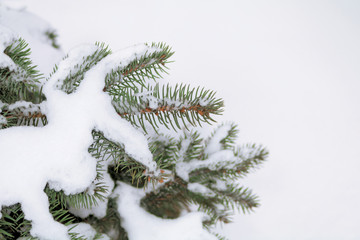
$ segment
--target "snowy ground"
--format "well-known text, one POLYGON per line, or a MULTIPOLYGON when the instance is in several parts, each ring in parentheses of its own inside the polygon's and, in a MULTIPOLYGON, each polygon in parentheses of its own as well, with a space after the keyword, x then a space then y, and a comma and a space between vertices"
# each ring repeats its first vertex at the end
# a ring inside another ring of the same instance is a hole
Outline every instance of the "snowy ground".
POLYGON ((224 227, 225 234, 231 239, 260 240, 303 239, 360 239, 360 193, 359 189, 360 117, 358 105, 360 101, 359 89, 360 39, 360 4, 357 0, 307 1, 232 1, 228 0, 196 1, 184 0, 180 1, 110 0, 97 1, 93 0, 62 1, 46 0, 6 0, 6 4, 16 6, 26 5, 30 11, 49 21, 60 35, 59 41, 65 51, 78 44, 85 42, 105 41, 115 50, 140 42, 163 41, 173 46, 176 52, 169 77, 172 81, 190 83, 217 90, 226 103, 226 112, 221 120, 232 120, 238 123, 241 130, 241 142, 253 141, 268 146, 271 156, 263 168, 247 178, 244 183, 261 196, 262 206, 253 214, 235 216, 235 223, 224 227))

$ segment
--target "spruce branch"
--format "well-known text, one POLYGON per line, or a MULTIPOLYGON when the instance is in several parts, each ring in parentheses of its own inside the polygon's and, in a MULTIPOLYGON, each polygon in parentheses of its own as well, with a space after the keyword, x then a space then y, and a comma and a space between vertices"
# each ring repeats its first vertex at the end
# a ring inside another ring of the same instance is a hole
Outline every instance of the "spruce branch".
POLYGON ((163 185, 155 191, 147 194, 141 201, 141 205, 151 213, 164 218, 177 218, 182 210, 189 210, 190 203, 198 206, 199 210, 207 214, 208 218, 203 223, 206 228, 219 222, 227 223, 231 221, 231 210, 239 209, 244 213, 250 212, 259 205, 257 196, 253 194, 248 188, 242 187, 236 184, 226 183, 230 180, 234 181, 244 176, 252 170, 258 167, 266 158, 268 154, 267 150, 260 145, 252 144, 247 144, 238 147, 234 145, 238 132, 236 124, 221 124, 208 139, 203 139, 197 131, 189 132, 185 130, 183 135, 177 141, 167 141, 163 135, 159 135, 158 148, 163 150, 170 146, 171 151, 164 152, 161 156, 170 165, 167 169, 173 171, 174 177, 169 180, 163 185))
MULTIPOLYGON (((93 67, 100 61, 108 55, 112 53, 108 46, 105 46, 105 44, 96 42, 94 50, 91 54, 87 54, 83 56, 83 62, 75 64, 72 68, 64 78, 59 79, 56 85, 57 88, 60 89, 69 94, 75 91, 79 85, 82 80, 83 80, 86 73, 88 71, 93 67)), ((50 77, 57 72, 58 68, 59 67, 55 66, 53 72, 50 77)), ((65 60, 68 56, 64 58, 65 60)))
POLYGON ((178 147, 179 155, 183 156, 182 157, 181 161, 184 162, 188 162, 194 159, 201 159, 204 151, 203 140, 200 135, 197 131, 194 131, 189 133, 185 131, 184 130, 184 134, 180 139, 177 145, 178 147))
POLYGON ((234 123, 222 123, 213 131, 211 135, 205 142, 205 150, 207 154, 214 152, 212 151, 220 150, 233 149, 235 145, 234 144, 238 136, 239 130, 238 131, 238 126, 234 123), (217 145, 221 147, 220 148, 210 149, 213 145, 217 145))
POLYGON ((14 80, 13 75, 5 76, 4 78, 3 72, 2 74, 0 69, 0 101, 7 103, 13 103, 17 101, 23 100, 26 101, 30 101, 34 103, 39 103, 45 99, 44 95, 42 94, 40 89, 35 85, 31 84, 26 83, 28 82, 18 81, 14 80))
POLYGON ((5 49, 4 53, 10 57, 13 61, 13 62, 20 68, 16 70, 21 73, 21 81, 27 82, 29 84, 38 84, 40 79, 42 78, 42 74, 40 74, 35 65, 32 65, 32 61, 29 57, 31 53, 31 51, 24 39, 20 38, 5 49))
POLYGON ((138 182, 142 181, 143 177, 142 173, 146 170, 145 166, 137 162, 126 153, 123 146, 121 144, 112 141, 108 139, 100 132, 94 130, 92 133, 94 141, 88 150, 91 155, 96 158, 100 161, 110 161, 112 166, 113 172, 121 174, 117 176, 118 178, 124 177, 131 177, 132 182, 138 182), (120 176, 122 173, 125 176, 120 176))
POLYGON ((98 201, 104 201, 104 198, 105 199, 103 195, 107 190, 106 191, 106 187, 107 186, 102 183, 96 183, 92 193, 90 193, 86 191, 76 194, 70 195, 66 195, 64 192, 60 191, 58 192, 51 189, 47 189, 46 192, 47 193, 49 197, 57 196, 57 198, 61 199, 61 202, 66 203, 70 206, 77 209, 80 208, 85 208, 89 209, 93 207, 98 205, 98 201))
POLYGON ((203 223, 210 226, 217 221, 230 222, 227 211, 221 211, 218 204, 222 204, 223 200, 222 195, 209 197, 197 192, 190 191, 188 188, 188 183, 176 176, 174 179, 166 183, 155 192, 148 193, 141 201, 141 206, 151 213, 159 217, 173 219, 178 218, 184 209, 190 212, 190 205, 193 204, 197 205, 200 211, 205 212, 209 217, 209 219, 203 223))
MULTIPOLYGON (((30 231, 32 226, 30 221, 26 220, 20 204, 16 204, 5 208, 4 206, 1 212, 3 217, 0 220, 0 239, 14 240, 24 236, 27 239, 36 239, 30 236, 30 231)), ((61 199, 61 195, 53 194, 48 194, 49 198, 49 211, 53 216, 55 220, 65 225, 69 225, 75 222, 76 218, 67 210, 66 205, 66 201, 61 199)), ((72 240, 80 240, 80 239, 70 233, 72 240)), ((48 188, 45 192, 49 191, 48 188)))
MULTIPOLYGON (((261 165, 266 159, 268 155, 268 151, 260 145, 252 144, 246 144, 233 149, 233 157, 220 159, 222 160, 214 166, 212 161, 199 161, 196 166, 189 174, 189 182, 200 182, 204 183, 213 179, 237 179, 245 176, 253 169, 255 169, 261 165)), ((229 150, 222 150, 225 151, 231 151, 229 150)))
POLYGON ((93 216, 90 216, 84 220, 88 223, 90 224, 95 228, 97 232, 107 234, 113 237, 113 239, 124 240, 128 240, 128 237, 126 232, 121 225, 121 218, 117 208, 116 198, 109 198, 106 215, 103 218, 99 219, 93 216))
POLYGON ((228 239, 227 238, 223 236, 218 233, 216 233, 209 230, 211 229, 208 229, 210 233, 211 233, 219 239, 217 240, 230 240, 228 239))
POLYGON ((235 149, 235 155, 243 160, 242 161, 236 168, 239 177, 243 177, 247 175, 250 171, 257 168, 262 164, 263 164, 266 159, 267 158, 269 153, 268 150, 261 145, 258 145, 254 143, 252 144, 247 144, 240 146, 239 147, 235 149))
POLYGON ((235 209, 241 209, 243 213, 248 213, 254 209, 252 208, 255 208, 259 206, 259 202, 257 196, 253 194, 251 190, 247 188, 239 186, 236 184, 227 184, 226 189, 219 189, 215 187, 210 187, 211 190, 215 192, 218 199, 219 203, 223 205, 225 208, 234 210, 235 209))
POLYGON ((4 53, 10 57, 15 64, 15 68, 11 67, 0 68, 0 101, 7 103, 13 103, 20 100, 30 101, 34 103, 39 103, 45 99, 45 97, 41 91, 40 81, 43 77, 32 63, 29 57, 30 53, 30 48, 28 48, 28 44, 22 39, 18 39, 5 49, 4 53))
POLYGON ((60 47, 60 46, 57 41, 58 35, 55 30, 49 30, 45 32, 45 35, 48 37, 51 42, 52 47, 56 48, 54 49, 59 49, 60 47))
POLYGON ((134 87, 134 83, 144 86, 147 79, 154 79, 161 78, 161 73, 166 73, 167 68, 166 64, 171 62, 167 60, 174 54, 169 46, 164 43, 152 43, 151 45, 147 44, 149 50, 137 57, 124 67, 119 67, 113 70, 106 76, 105 80, 105 84, 104 91, 108 91, 110 95, 116 96, 118 90, 113 91, 112 88, 118 88, 116 89, 132 86, 134 87))
POLYGON ((99 201, 104 201, 105 199, 104 194, 108 191, 105 183, 101 181, 103 177, 101 172, 104 171, 101 164, 101 161, 97 161, 97 175, 92 184, 89 188, 84 191, 77 194, 73 194, 67 195, 62 191, 57 191, 50 189, 48 185, 45 189, 45 191, 50 199, 59 199, 61 203, 66 204, 67 208, 70 206, 77 209, 82 208, 90 209, 95 206, 97 206, 99 201))
POLYGON ((61 195, 53 194, 50 193, 49 189, 44 189, 46 190, 44 191, 48 193, 50 207, 49 209, 55 220, 65 225, 69 225, 75 222, 76 218, 69 212, 66 205, 66 201, 63 200, 61 195))
POLYGON ((161 163, 161 169, 172 170, 173 170, 174 165, 178 156, 178 144, 176 140, 172 137, 167 135, 162 134, 158 134, 149 139, 150 143, 150 148, 153 155, 156 160, 156 162, 161 163))
POLYGON ((31 228, 31 223, 24 218, 24 213, 22 212, 20 204, 16 204, 11 206, 5 207, 1 210, 2 216, 0 220, 0 239, 16 239, 19 237, 29 235, 29 232, 31 228))
POLYGON ((25 125, 28 126, 43 126, 47 124, 47 120, 46 115, 42 112, 40 104, 35 104, 28 102, 23 101, 21 102, 17 102, 13 104, 5 104, 1 107, 0 116, 7 121, 0 124, 0 129, 15 126, 25 125))
POLYGON ((146 123, 149 123, 155 131, 159 125, 163 125, 168 128, 172 127, 175 131, 183 127, 187 128, 188 123, 194 126, 203 122, 209 123, 214 120, 211 116, 211 114, 217 115, 221 114, 223 105, 222 99, 215 98, 215 92, 198 87, 191 89, 189 85, 177 84, 173 87, 169 85, 162 85, 157 84, 154 86, 149 86, 146 88, 141 88, 139 92, 135 92, 131 89, 127 89, 126 92, 119 93, 118 98, 113 100, 113 104, 118 114, 136 126, 141 128, 146 132, 146 123))
POLYGON ((191 199, 188 195, 187 183, 182 180, 181 178, 175 177, 174 180, 167 182, 155 192, 147 193, 145 197, 141 201, 141 206, 148 211, 153 214, 159 217, 171 219, 174 219, 179 217, 183 209, 187 209, 190 211, 189 207, 191 203, 191 199))
MULTIPOLYGON (((100 161, 110 161, 110 166, 108 170, 114 180, 118 180, 132 183, 136 186, 147 186, 148 182, 153 184, 159 181, 162 181, 162 177, 163 179, 167 175, 162 173, 155 177, 154 173, 148 171, 147 167, 137 161, 126 153, 123 146, 106 138, 101 132, 95 130, 92 132, 94 141, 92 145, 88 148, 89 153, 100 161)), ((159 157, 154 156, 154 161, 157 162, 160 168, 165 168, 167 164, 159 162, 159 157)), ((156 147, 150 144, 149 148, 151 152, 156 151, 156 147)))

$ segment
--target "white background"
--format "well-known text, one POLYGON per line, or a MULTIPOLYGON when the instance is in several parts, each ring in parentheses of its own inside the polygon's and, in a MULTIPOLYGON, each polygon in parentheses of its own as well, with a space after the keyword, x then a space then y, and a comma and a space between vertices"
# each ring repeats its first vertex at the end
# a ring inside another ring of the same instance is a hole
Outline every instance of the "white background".
POLYGON ((145 0, 23 0, 15 2, 17 6, 26 5, 28 10, 47 20, 58 30, 60 43, 65 52, 76 45, 86 42, 105 41, 114 50, 142 42, 163 41, 171 45, 176 52, 169 76, 170 81, 190 83, 217 90, 218 96, 224 99, 226 106, 224 115, 219 121, 231 120, 239 124, 241 133, 239 142, 249 142, 263 143, 270 151, 270 158, 262 168, 244 179, 243 183, 260 196, 262 206, 253 213, 234 217, 235 223, 223 227, 224 234, 232 240, 242 239, 249 240, 312 239, 341 240, 360 239, 360 173, 360 115, 359 111, 360 95, 360 2, 355 0, 322 1, 318 0, 280 1, 181 0, 177 1, 145 0))

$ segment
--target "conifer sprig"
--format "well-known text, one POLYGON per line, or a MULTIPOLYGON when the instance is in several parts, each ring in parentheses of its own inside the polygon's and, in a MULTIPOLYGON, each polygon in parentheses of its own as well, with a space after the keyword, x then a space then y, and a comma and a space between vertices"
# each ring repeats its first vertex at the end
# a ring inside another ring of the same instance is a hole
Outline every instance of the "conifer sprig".
MULTIPOLYGON (((219 222, 227 223, 231 221, 229 210, 241 209, 244 214, 259 206, 258 199, 248 188, 242 187, 236 184, 226 183, 230 180, 237 180, 259 166, 266 158, 268 153, 266 149, 261 146, 253 144, 247 144, 237 147, 235 141, 237 137, 238 131, 235 124, 221 124, 208 139, 204 140, 198 132, 188 132, 184 129, 184 136, 177 141, 174 149, 172 141, 158 141, 159 149, 167 149, 168 144, 171 150, 167 152, 171 158, 165 158, 169 165, 168 169, 173 171, 174 177, 168 181, 155 192, 148 193, 142 200, 142 206, 150 212, 158 216, 169 218, 176 218, 181 211, 189 208, 189 204, 196 204, 199 208, 199 210, 205 212, 209 217, 204 223, 207 227, 219 222)), ((164 135, 159 138, 163 139, 164 135)))
POLYGON ((24 215, 24 213, 22 212, 20 204, 16 204, 5 208, 1 211, 2 214, 2 218, 0 220, 0 239, 15 239, 21 236, 25 236, 28 235, 31 228, 31 225, 29 221, 25 220, 24 215))
POLYGON ((88 149, 89 153, 100 161, 111 161, 110 165, 111 165, 114 172, 119 173, 118 178, 127 177, 130 175, 132 179, 130 180, 133 182, 138 182, 142 181, 143 177, 143 173, 146 169, 145 166, 137 162, 126 153, 123 146, 120 144, 112 141, 106 138, 101 132, 97 131, 92 131, 94 141, 92 145, 88 149))
MULTIPOLYGON (((0 220, 0 239, 13 240, 23 237, 29 240, 34 240, 36 239, 30 236, 31 225, 30 221, 26 220, 20 204, 17 204, 4 208, 1 212, 3 216, 0 220)), ((55 194, 48 194, 49 198, 49 209, 55 220, 65 225, 69 225, 75 222, 76 218, 66 209, 66 201, 63 199, 61 199, 61 195, 55 194)), ((84 238, 79 238, 78 234, 69 233, 71 237, 71 240, 79 240, 84 238)), ((48 191, 48 189, 44 191, 48 191)))
POLYGON ((25 82, 29 84, 38 84, 40 79, 42 78, 42 74, 37 70, 35 65, 33 65, 31 60, 30 57, 31 51, 24 39, 20 38, 5 49, 4 53, 10 57, 16 65, 20 68, 19 71, 22 75, 16 80, 19 80, 25 82))
POLYGON ((182 157, 182 161, 185 162, 189 162, 194 159, 201 159, 204 151, 203 140, 200 135, 201 134, 196 131, 195 131, 188 133, 184 130, 184 136, 180 138, 180 139, 177 145, 178 145, 178 150, 181 151, 183 150, 182 157), (183 142, 186 142, 186 145, 185 149, 182 149, 184 146, 183 142))
POLYGON ((232 123, 223 123, 216 127, 216 128, 212 133, 210 137, 205 141, 205 149, 208 147, 211 142, 215 140, 215 141, 219 140, 217 144, 220 144, 221 149, 225 150, 226 149, 233 149, 235 145, 234 145, 239 133, 238 127, 236 124, 232 123), (224 137, 221 135, 225 133, 220 133, 225 130, 226 133, 224 137), (217 138, 221 137, 220 138, 220 139, 217 138), (220 136, 217 135, 219 134, 220 136))
MULTIPOLYGON (((83 79, 87 71, 88 71, 100 61, 108 55, 111 54, 111 49, 103 43, 99 43, 95 43, 96 48, 91 54, 83 56, 83 61, 77 64, 71 69, 66 77, 58 80, 56 87, 60 89, 69 94, 75 91, 83 79)), ((55 65, 53 72, 50 76, 51 76, 59 69, 55 65)))
POLYGON ((161 169, 173 170, 174 161, 179 157, 178 154, 178 142, 172 137, 167 135, 161 134, 158 135, 154 136, 149 140, 150 142, 150 148, 154 158, 158 160, 155 161, 159 163, 162 165, 161 169))
POLYGON ((57 41, 58 37, 58 35, 55 30, 49 30, 45 32, 45 34, 51 42, 52 47, 56 48, 54 49, 59 49, 60 47, 60 46, 57 41))
POLYGON ((11 58, 15 65, 15 69, 11 69, 10 67, 0 68, 0 101, 7 103, 13 103, 20 100, 30 101, 34 103, 39 103, 46 98, 44 96, 41 92, 40 81, 43 77, 32 63, 29 57, 30 53, 30 48, 28 48, 28 44, 22 39, 18 39, 5 49, 4 53, 11 58))
POLYGON ((122 240, 128 240, 128 237, 126 231, 122 228, 121 223, 121 218, 117 209, 117 205, 116 200, 115 198, 109 198, 107 209, 106 216, 100 219, 97 218, 93 216, 89 216, 86 220, 86 222, 90 223, 99 233, 103 233, 107 234, 111 233, 111 235, 113 239, 122 240))
POLYGON ((153 214, 159 217, 171 219, 174 219, 180 216, 181 213, 184 209, 188 209, 190 211, 189 207, 191 203, 191 199, 188 195, 188 191, 186 182, 176 176, 172 181, 166 182, 163 187, 159 188, 156 192, 152 192, 148 193, 141 201, 141 206, 148 211, 153 214))
POLYGON ((158 83, 154 86, 150 86, 145 89, 141 88, 139 92, 135 92, 131 89, 126 89, 127 91, 122 94, 119 94, 118 98, 113 100, 113 104, 119 115, 126 119, 134 125, 141 128, 146 132, 146 125, 150 124, 156 132, 159 125, 163 125, 169 129, 170 127, 176 131, 184 126, 186 129, 189 123, 193 126, 200 125, 204 122, 208 123, 216 121, 211 116, 212 114, 217 115, 221 114, 223 110, 223 103, 222 99, 215 98, 215 92, 198 87, 191 89, 189 85, 177 84, 173 87, 168 84, 161 86, 158 83))
POLYGON ((44 190, 50 199, 57 199, 61 202, 67 204, 66 207, 72 207, 77 209, 82 208, 90 209, 95 206, 97 206, 99 201, 104 201, 105 198, 104 195, 107 191, 106 185, 102 182, 97 182, 92 190, 92 193, 87 192, 86 190, 83 192, 77 194, 67 195, 62 191, 57 191, 53 190, 48 187, 44 190))
POLYGON ((260 145, 252 144, 245 144, 245 145, 238 147, 234 150, 234 158, 222 162, 216 169, 207 167, 195 168, 189 174, 189 178, 191 182, 204 182, 208 181, 212 179, 236 179, 244 177, 253 170, 259 167, 266 159, 268 155, 268 151, 260 145), (233 166, 230 168, 226 166, 233 166))
POLYGON ((34 104, 30 102, 22 106, 19 106, 15 108, 8 108, 12 106, 8 104, 4 104, 0 112, 0 116, 4 117, 6 119, 6 123, 0 124, 0 129, 15 126, 25 125, 28 126, 43 126, 47 124, 47 120, 46 116, 43 112, 42 114, 41 108, 39 104, 34 104))
MULTIPOLYGON (((91 155, 98 159, 98 162, 107 161, 111 161, 110 164, 109 171, 113 178, 113 179, 123 181, 129 182, 137 186, 146 186, 150 183, 154 183, 160 181, 165 177, 167 177, 166 173, 162 172, 158 176, 154 176, 153 173, 149 172, 146 166, 138 162, 126 153, 123 146, 106 138, 101 132, 95 130, 92 132, 94 141, 88 150, 91 155)), ((166 162, 161 162, 162 158, 158 156, 154 155, 153 159, 161 169, 166 168, 167 164, 166 162)), ((149 149, 153 153, 158 150, 156 144, 150 144, 149 149)))
POLYGON ((226 189, 219 189, 214 187, 210 187, 211 190, 215 192, 218 196, 222 196, 217 200, 224 206, 228 209, 241 209, 243 213, 248 213, 254 209, 255 208, 259 206, 258 198, 257 196, 253 194, 251 190, 247 188, 239 186, 236 184, 228 184, 226 189))
POLYGON ((105 86, 103 90, 108 92, 116 98, 118 89, 113 92, 112 88, 119 89, 125 88, 130 86, 135 87, 134 83, 138 84, 145 87, 147 79, 153 79, 162 78, 161 73, 166 73, 167 64, 171 62, 167 60, 174 54, 169 46, 163 43, 152 43, 151 45, 147 44, 149 50, 142 55, 137 57, 132 61, 124 67, 119 67, 113 70, 106 76, 105 81, 105 86))

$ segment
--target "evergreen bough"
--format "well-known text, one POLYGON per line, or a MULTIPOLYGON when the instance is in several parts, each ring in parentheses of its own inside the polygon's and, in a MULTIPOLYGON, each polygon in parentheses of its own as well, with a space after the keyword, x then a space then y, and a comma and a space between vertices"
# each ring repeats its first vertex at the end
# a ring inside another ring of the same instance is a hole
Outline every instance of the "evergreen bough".
MULTIPOLYGON (((150 43, 148 47, 156 47, 156 51, 138 56, 126 66, 114 70, 106 76, 104 89, 112 98, 114 107, 119 115, 141 130, 148 136, 150 149, 160 169, 161 174, 156 176, 148 172, 145 166, 139 163, 126 154, 122 145, 108 139, 100 132, 93 129, 93 143, 88 150, 98 160, 96 186, 92 193, 84 192, 73 195, 66 195, 62 192, 56 192, 48 187, 44 189, 49 198, 50 210, 55 220, 66 225, 83 222, 91 224, 98 232, 95 239, 99 239, 102 233, 112 233, 113 239, 128 239, 126 231, 121 227, 121 219, 114 199, 109 197, 106 217, 99 219, 91 215, 83 220, 71 213, 70 208, 91 208, 105 199, 106 186, 101 182, 103 169, 102 162, 111 159, 113 163, 108 170, 114 180, 125 182, 139 188, 158 186, 141 200, 141 206, 149 212, 161 218, 174 219, 180 216, 182 211, 190 211, 191 206, 197 206, 198 210, 206 213, 208 217, 202 224, 208 229, 218 222, 229 223, 232 212, 236 209, 248 212, 259 206, 258 198, 247 188, 239 185, 236 180, 243 178, 252 170, 256 168, 266 159, 268 152, 261 145, 247 144, 237 147, 235 143, 238 133, 237 125, 230 123, 220 125, 209 138, 204 138, 191 127, 213 122, 212 116, 221 114, 223 110, 223 101, 215 96, 215 92, 199 87, 195 88, 182 84, 173 86, 160 84, 158 80, 167 69, 173 52, 169 46, 164 43, 150 43), (177 138, 163 134, 160 130, 162 126, 180 132, 177 138)), ((23 125, 40 127, 47 124, 46 116, 41 110, 41 105, 46 99, 42 92, 42 87, 46 79, 36 68, 29 57, 30 49, 24 39, 17 39, 7 46, 4 52, 16 65, 16 69, 0 68, 0 129, 23 125), (13 103, 23 101, 14 107, 13 103)), ((23 237, 30 239, 31 222, 25 219, 20 204, 2 207, 0 223, 0 239, 16 239, 23 237)), ((75 91, 83 79, 86 72, 111 53, 109 47, 102 43, 96 43, 97 50, 88 56, 84 56, 81 64, 75 65, 63 81, 58 83, 57 88, 69 94, 75 91)), ((50 32, 46 35, 52 40, 53 46, 58 48, 55 32, 50 32)), ((77 240, 85 238, 70 230, 71 239, 77 240)), ((220 240, 224 238, 214 233, 220 240)), ((58 71, 55 65, 54 72, 58 71)))

